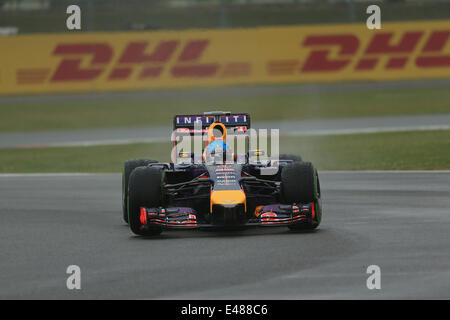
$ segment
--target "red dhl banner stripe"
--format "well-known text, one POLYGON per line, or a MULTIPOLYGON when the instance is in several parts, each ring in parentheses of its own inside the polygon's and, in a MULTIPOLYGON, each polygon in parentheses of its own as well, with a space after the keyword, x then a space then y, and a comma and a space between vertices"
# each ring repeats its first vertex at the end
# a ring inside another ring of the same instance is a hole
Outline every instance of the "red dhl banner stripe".
POLYGON ((364 24, 315 26, 301 26, 224 30, 194 30, 178 32, 168 31, 130 33, 72 33, 52 35, 32 35, 0 38, 0 94, 143 89, 174 88, 200 86, 217 86, 250 83, 325 82, 369 80, 377 81, 403 79, 441 78, 450 76, 450 20, 440 21, 386 23, 381 30, 368 30, 364 24))

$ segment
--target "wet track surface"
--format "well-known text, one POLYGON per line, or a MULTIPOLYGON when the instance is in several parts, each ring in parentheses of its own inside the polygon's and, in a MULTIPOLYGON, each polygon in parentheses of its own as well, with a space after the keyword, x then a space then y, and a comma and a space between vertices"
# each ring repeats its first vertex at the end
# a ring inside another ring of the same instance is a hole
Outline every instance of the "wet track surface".
POLYGON ((19 298, 51 298, 60 299, 95 298, 202 298, 211 299, 232 298, 269 299, 350 298, 374 299, 399 298, 413 299, 420 298, 450 299, 450 172, 325 172, 320 175, 324 198, 324 219, 320 229, 314 232, 293 233, 284 228, 253 229, 237 232, 200 231, 166 232, 155 238, 142 238, 133 236, 121 220, 121 190, 120 175, 38 175, 34 176, 0 175, 0 299, 19 298), (66 288, 66 267, 74 264, 81 267, 82 289, 70 291, 66 288), (381 290, 367 290, 366 285, 366 267, 373 264, 381 267, 381 290))

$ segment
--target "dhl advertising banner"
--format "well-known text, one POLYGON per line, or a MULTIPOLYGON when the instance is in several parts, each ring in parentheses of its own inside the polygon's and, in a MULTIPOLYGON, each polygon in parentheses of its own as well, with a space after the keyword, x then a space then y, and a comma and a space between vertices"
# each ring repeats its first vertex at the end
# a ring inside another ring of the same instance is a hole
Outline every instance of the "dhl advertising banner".
POLYGON ((368 30, 364 24, 313 26, 270 27, 249 29, 170 31, 115 33, 74 33, 47 35, 29 35, 0 38, 0 94, 90 91, 195 87, 255 83, 334 82, 341 81, 415 79, 450 77, 450 20, 442 21, 384 23, 381 30, 368 30))

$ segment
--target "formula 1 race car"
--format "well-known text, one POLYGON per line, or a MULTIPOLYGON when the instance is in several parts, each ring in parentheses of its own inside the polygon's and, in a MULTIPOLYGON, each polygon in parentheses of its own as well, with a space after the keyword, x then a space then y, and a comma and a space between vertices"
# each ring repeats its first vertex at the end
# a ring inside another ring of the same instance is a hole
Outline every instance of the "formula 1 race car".
POLYGON ((177 115, 174 119, 174 132, 172 136, 174 143, 172 163, 161 163, 145 159, 129 160, 125 163, 122 178, 123 192, 123 218, 129 225, 133 233, 144 236, 160 234, 164 230, 168 229, 229 228, 263 226, 286 226, 293 230, 314 229, 320 224, 322 214, 320 184, 318 174, 312 163, 303 161, 299 156, 289 155, 281 155, 275 159, 260 160, 263 150, 246 150, 244 154, 235 154, 227 142, 227 132, 229 138, 233 133, 246 136, 250 128, 250 116, 246 114, 232 114, 228 112, 209 112, 202 115, 177 115), (199 124, 202 137, 206 138, 201 148, 200 158, 193 153, 177 150, 178 141, 177 136, 193 136, 198 132, 199 124))

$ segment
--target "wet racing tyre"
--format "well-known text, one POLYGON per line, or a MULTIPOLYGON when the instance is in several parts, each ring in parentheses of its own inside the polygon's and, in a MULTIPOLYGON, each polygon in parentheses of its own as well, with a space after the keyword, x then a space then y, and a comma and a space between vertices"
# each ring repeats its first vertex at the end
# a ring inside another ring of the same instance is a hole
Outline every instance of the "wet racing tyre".
POLYGON ((311 229, 315 229, 321 222, 322 211, 320 197, 320 184, 317 172, 312 163, 308 162, 295 162, 285 167, 284 167, 281 173, 281 196, 284 203, 288 204, 313 203, 314 207, 314 213, 311 219, 288 227, 292 230, 311 229))
MULTIPOLYGON (((283 169, 283 168, 286 164, 282 163, 284 164, 280 164, 278 172, 275 173, 277 174, 261 176, 262 179, 265 179, 275 181, 281 181, 281 173, 283 169)), ((301 162, 303 161, 301 157, 297 155, 289 154, 280 154, 279 156, 279 160, 291 160, 294 162, 301 162)))
POLYGON ((303 161, 301 157, 297 155, 289 154, 280 154, 279 157, 280 160, 291 160, 295 162, 299 162, 303 161))
POLYGON ((132 232, 138 235, 146 236, 157 235, 161 233, 162 229, 160 226, 154 226, 148 229, 143 229, 140 220, 140 207, 155 208, 162 206, 162 185, 164 177, 164 173, 161 168, 149 167, 138 167, 130 174, 129 182, 128 215, 129 226, 132 232))
POLYGON ((123 169, 122 176, 122 201, 123 215, 123 219, 127 224, 128 222, 128 213, 127 209, 128 197, 128 185, 129 177, 132 171, 136 168, 142 166, 146 166, 151 163, 155 163, 158 161, 146 159, 132 159, 134 160, 129 160, 125 162, 123 169))

